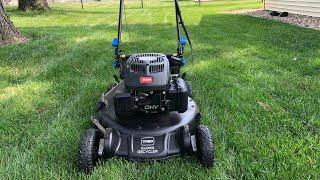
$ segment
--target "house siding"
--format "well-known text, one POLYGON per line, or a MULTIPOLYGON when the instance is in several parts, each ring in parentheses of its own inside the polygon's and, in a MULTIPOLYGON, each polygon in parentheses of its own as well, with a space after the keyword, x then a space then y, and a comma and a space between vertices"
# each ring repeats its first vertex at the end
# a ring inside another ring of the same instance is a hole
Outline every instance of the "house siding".
POLYGON ((282 12, 286 12, 311 16, 320 17, 320 0, 264 0, 264 9, 267 10, 278 11, 282 12))

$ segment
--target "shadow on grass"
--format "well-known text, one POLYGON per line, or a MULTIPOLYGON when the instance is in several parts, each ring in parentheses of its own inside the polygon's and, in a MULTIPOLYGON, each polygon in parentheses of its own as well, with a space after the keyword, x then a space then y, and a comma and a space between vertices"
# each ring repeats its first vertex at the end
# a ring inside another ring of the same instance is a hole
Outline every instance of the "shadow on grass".
POLYGON ((105 15, 116 14, 118 13, 115 8, 114 11, 110 11, 110 9, 106 9, 105 11, 101 10, 102 11, 95 11, 83 9, 83 10, 79 8, 80 9, 72 9, 52 8, 51 10, 47 11, 43 10, 33 11, 20 11, 15 7, 10 7, 5 11, 7 12, 9 16, 13 14, 17 17, 35 17, 41 15, 45 15, 49 16, 53 14, 61 16, 66 16, 72 14, 79 14, 81 17, 81 14, 88 15, 98 15, 96 14, 105 15))

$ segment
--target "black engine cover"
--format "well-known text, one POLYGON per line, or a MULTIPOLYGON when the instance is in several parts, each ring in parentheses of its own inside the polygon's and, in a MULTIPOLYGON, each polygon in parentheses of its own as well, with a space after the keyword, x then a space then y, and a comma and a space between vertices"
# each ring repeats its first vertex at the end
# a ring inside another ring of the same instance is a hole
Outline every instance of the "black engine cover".
POLYGON ((119 91, 118 89, 114 95, 114 101, 115 113, 118 117, 126 117, 134 115, 134 103, 133 99, 131 95, 131 93, 127 92, 119 91))
POLYGON ((157 113, 167 111, 178 111, 180 114, 186 111, 188 107, 188 89, 186 85, 184 80, 180 78, 176 78, 175 80, 171 80, 170 84, 168 89, 165 89, 161 91, 145 91, 142 92, 138 91, 134 91, 126 89, 124 90, 117 90, 114 95, 113 100, 114 100, 115 114, 119 117, 126 117, 131 116, 138 112, 151 113, 157 113), (144 96, 140 95, 144 93, 144 96))
POLYGON ((184 80, 180 78, 178 78, 176 83, 171 83, 168 95, 168 99, 169 103, 168 102, 169 107, 168 110, 171 111, 177 111, 180 113, 182 113, 186 111, 188 107, 188 89, 186 85, 184 80))
POLYGON ((125 65, 122 70, 123 72, 124 80, 126 88, 133 90, 163 90, 168 89, 170 78, 170 65, 169 61, 165 55, 160 53, 142 53, 140 54, 134 54, 129 57, 125 63, 125 65), (146 83, 141 82, 141 78, 145 78, 145 77, 153 79, 150 82, 146 83))

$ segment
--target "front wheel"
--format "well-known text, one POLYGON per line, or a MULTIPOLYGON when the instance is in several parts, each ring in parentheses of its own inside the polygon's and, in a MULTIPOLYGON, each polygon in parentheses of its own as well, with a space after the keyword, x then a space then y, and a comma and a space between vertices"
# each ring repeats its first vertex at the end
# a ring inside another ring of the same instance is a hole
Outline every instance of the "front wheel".
POLYGON ((99 140, 101 136, 100 130, 92 128, 90 129, 88 129, 83 136, 82 141, 80 146, 79 159, 79 170, 82 172, 86 173, 90 173, 93 169, 98 159, 98 152, 99 140))
POLYGON ((215 158, 214 155, 214 146, 213 141, 211 136, 210 131, 208 127, 203 125, 198 125, 196 131, 196 141, 197 147, 198 159, 199 159, 201 164, 205 167, 213 167, 215 158))

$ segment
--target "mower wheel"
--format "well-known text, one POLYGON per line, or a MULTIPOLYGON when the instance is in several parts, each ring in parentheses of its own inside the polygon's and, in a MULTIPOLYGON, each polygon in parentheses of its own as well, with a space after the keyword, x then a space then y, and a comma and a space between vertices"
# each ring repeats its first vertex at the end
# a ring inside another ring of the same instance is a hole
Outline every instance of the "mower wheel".
POLYGON ((86 173, 90 173, 93 169, 98 159, 98 150, 99 140, 101 136, 101 135, 100 131, 98 129, 90 128, 85 133, 82 138, 82 141, 80 146, 79 159, 79 170, 82 172, 86 173))
POLYGON ((198 125, 196 131, 196 138, 197 148, 198 158, 203 166, 206 167, 213 167, 214 165, 214 146, 213 141, 211 136, 210 131, 208 127, 203 125, 198 125))
POLYGON ((190 98, 194 98, 192 88, 191 82, 189 81, 185 81, 188 91, 188 95, 190 98))

